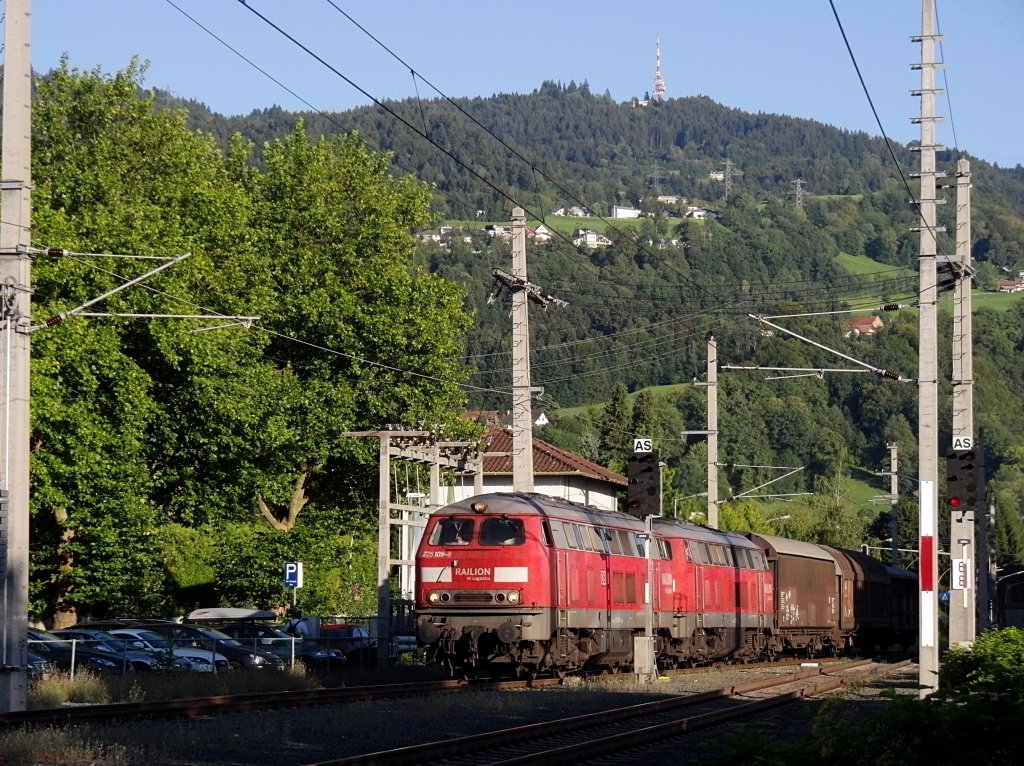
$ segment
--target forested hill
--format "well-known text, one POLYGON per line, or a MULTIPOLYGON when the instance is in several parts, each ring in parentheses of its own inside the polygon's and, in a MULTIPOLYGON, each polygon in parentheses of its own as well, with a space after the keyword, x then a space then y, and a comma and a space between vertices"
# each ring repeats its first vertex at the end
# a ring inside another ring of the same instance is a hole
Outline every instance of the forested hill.
MULTIPOLYGON (((437 185, 443 217, 469 219, 482 209, 488 219, 507 219, 511 196, 527 209, 544 214, 570 203, 566 191, 598 213, 608 213, 612 204, 637 204, 656 190, 713 203, 723 196, 722 182, 710 180, 709 171, 722 170, 727 159, 736 166, 735 186, 756 196, 791 196, 793 180, 802 179, 804 191, 813 195, 864 194, 904 186, 885 141, 862 132, 851 132, 811 120, 731 109, 704 97, 670 99, 644 106, 592 94, 586 85, 546 83, 531 94, 499 94, 486 98, 405 100, 333 114, 287 112, 277 107, 252 112, 248 116, 227 118, 210 113, 203 104, 161 98, 162 102, 189 108, 192 126, 216 134, 224 141, 235 130, 258 143, 281 137, 300 116, 314 135, 357 129, 373 148, 395 152, 396 167, 437 185)), ((973 183, 1003 212, 1024 216, 1024 166, 1006 170, 976 159, 972 161, 973 183)), ((917 154, 896 143, 892 148, 905 174, 916 170, 917 154)), ((952 176, 956 161, 952 151, 939 155, 952 176)))
MULTIPOLYGON (((191 125, 226 140, 236 130, 258 144, 284 135, 301 116, 312 135, 356 130, 370 146, 393 153, 395 170, 434 183, 437 224, 462 220, 470 241, 459 235, 422 245, 421 256, 433 271, 465 285, 476 323, 466 340, 468 362, 478 370, 471 404, 482 408, 505 409, 510 381, 508 313, 486 303, 492 267, 509 268, 509 244, 480 232, 483 222, 508 222, 513 202, 567 234, 546 244, 530 243, 530 279, 571 305, 533 315, 532 374, 552 407, 605 402, 620 383, 629 390, 690 380, 703 374, 708 333, 717 335, 722 364, 830 367, 843 366, 835 356, 757 325, 747 313, 786 314, 848 308, 869 309, 890 301, 915 303, 918 242, 914 205, 918 156, 907 146, 892 145, 898 168, 884 140, 809 120, 731 109, 703 96, 649 104, 619 103, 582 85, 547 83, 532 93, 457 100, 409 100, 328 115, 268 109, 237 118, 222 118, 190 102, 191 125), (609 217, 613 205, 638 206, 646 217, 634 222, 556 218, 552 212, 577 205, 609 217), (567 242, 574 225, 599 228, 611 238, 611 246, 587 250, 567 242), (709 209, 714 217, 700 222, 683 217, 689 204, 709 209), (725 169, 732 166, 731 191, 711 174, 725 169), (804 196, 799 209, 792 194, 798 179, 804 196)), ((902 442, 907 456, 916 451, 916 389, 870 375, 846 375, 816 385, 803 381, 762 382, 732 376, 724 385, 745 407, 723 414, 734 438, 732 454, 775 465, 809 463, 844 446, 864 465, 882 457, 886 440, 902 442)), ((1024 387, 1019 355, 1024 351, 1024 315, 1019 302, 1000 312, 980 312, 975 324, 979 377, 976 393, 979 426, 987 430, 997 460, 1024 442, 1019 403, 1024 387)), ((1024 168, 1002 169, 969 156, 972 175, 972 249, 979 287, 995 290, 997 282, 1024 269, 1024 168)), ((795 331, 911 379, 916 373, 916 316, 884 314, 885 329, 873 338, 846 338, 845 315, 788 321, 795 331)), ((948 204, 939 206, 940 252, 955 253, 955 190, 947 189, 948 204)), ((688 428, 701 427, 700 390, 674 404, 688 428)), ((947 313, 941 326, 943 378, 950 379, 950 322, 947 313)), ((593 433, 575 433, 571 446, 601 460, 609 457, 592 446, 593 433)), ((938 159, 953 184, 956 155, 949 150, 938 159)), ((943 442, 949 427, 948 408, 943 415, 943 442)))

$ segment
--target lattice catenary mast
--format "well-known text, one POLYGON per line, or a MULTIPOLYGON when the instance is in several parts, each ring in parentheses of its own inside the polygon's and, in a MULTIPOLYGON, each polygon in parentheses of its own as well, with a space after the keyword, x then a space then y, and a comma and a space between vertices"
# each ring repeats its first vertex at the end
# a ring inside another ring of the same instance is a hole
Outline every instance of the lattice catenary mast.
POLYGON ((666 92, 666 88, 664 79, 662 75, 660 63, 660 35, 656 37, 656 65, 652 100, 658 102, 664 99, 666 92))

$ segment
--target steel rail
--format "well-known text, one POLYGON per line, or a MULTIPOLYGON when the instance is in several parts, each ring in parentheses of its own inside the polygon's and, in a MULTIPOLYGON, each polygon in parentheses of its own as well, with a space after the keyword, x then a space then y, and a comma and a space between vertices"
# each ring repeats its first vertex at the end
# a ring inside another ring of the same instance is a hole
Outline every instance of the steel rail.
MULTIPOLYGON (((683 696, 567 718, 406 747, 318 762, 307 766, 401 766, 405 764, 434 763, 444 759, 467 756, 487 750, 595 727, 658 714, 819 677, 825 674, 864 669, 878 665, 872 659, 829 664, 779 677, 683 696)), ((613 748, 628 740, 635 747, 638 732, 632 730, 624 734, 592 739, 585 745, 570 745, 551 751, 550 760, 542 753, 521 756, 511 760, 493 762, 502 764, 561 763, 575 762, 580 757, 592 757, 588 750, 602 742, 613 748)), ((683 731, 706 727, 718 722, 717 713, 694 716, 689 724, 676 721, 665 725, 671 728, 647 727, 660 738, 672 735, 671 727, 683 725, 683 731)), ((772 705, 762 699, 734 707, 748 716, 772 705)), ((822 693, 845 683, 844 679, 831 679, 811 687, 822 693)), ((782 695, 776 705, 799 698, 799 691, 782 695)), ((909 661, 881 667, 896 669, 909 661)))

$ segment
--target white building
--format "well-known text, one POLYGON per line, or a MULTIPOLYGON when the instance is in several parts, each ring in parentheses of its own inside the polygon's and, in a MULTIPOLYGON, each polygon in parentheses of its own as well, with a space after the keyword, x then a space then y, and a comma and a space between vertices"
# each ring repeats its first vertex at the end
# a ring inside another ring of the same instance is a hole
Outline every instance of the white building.
MULTIPOLYGON (((617 506, 616 494, 626 487, 627 481, 625 477, 574 453, 558 448, 535 437, 533 441, 534 486, 537 493, 594 506, 606 510, 615 510, 617 506)), ((483 492, 513 492, 512 459, 513 438, 509 426, 501 422, 501 416, 495 411, 467 413, 487 423, 488 429, 484 442, 483 475, 483 492)), ((465 483, 449 488, 448 503, 475 495, 472 478, 468 476, 465 483)), ((535 424, 547 423, 547 418, 543 412, 535 413, 535 424)))
POLYGON ((612 209, 612 219, 635 219, 641 217, 641 210, 631 207, 614 205, 612 209))

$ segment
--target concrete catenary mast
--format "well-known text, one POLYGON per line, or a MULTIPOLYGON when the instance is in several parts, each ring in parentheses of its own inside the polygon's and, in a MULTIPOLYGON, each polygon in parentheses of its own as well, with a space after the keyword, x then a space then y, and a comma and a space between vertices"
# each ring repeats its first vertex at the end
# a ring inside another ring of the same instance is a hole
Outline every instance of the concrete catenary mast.
POLYGON ((8 0, 5 9, 2 148, 0 175, 0 288, 2 292, 2 320, 0 324, 0 473, 0 651, 0 712, 25 710, 27 703, 26 651, 28 596, 29 481, 29 385, 30 261, 27 249, 31 242, 31 97, 30 0, 8 0))
POLYGON ((920 90, 914 93, 920 97, 920 116, 912 121, 920 123, 920 196, 918 201, 920 217, 915 229, 920 232, 919 247, 920 284, 919 289, 919 426, 918 430, 920 493, 919 519, 920 551, 920 619, 919 676, 920 696, 926 697, 938 689, 939 658, 938 613, 938 435, 937 284, 936 275, 937 233, 942 230, 936 225, 936 178, 941 174, 936 171, 936 122, 942 119, 935 115, 935 95, 942 90, 935 87, 935 69, 942 65, 935 58, 935 44, 939 36, 934 31, 934 0, 922 0, 922 26, 920 35, 911 38, 921 45, 920 62, 912 66, 921 72, 920 90))

